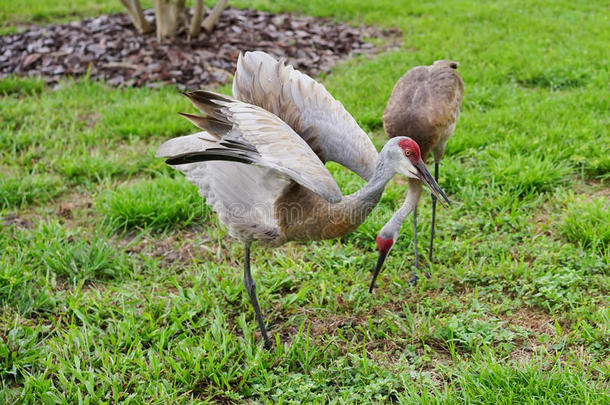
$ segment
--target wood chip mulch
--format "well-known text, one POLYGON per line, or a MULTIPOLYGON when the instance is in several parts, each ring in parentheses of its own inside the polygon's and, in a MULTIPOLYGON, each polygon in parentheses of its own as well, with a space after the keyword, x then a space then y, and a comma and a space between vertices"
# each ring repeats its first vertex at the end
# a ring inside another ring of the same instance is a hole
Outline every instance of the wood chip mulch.
MULTIPOLYGON (((397 36, 398 31, 365 27, 357 28, 325 19, 228 8, 223 13, 213 32, 207 36, 203 32, 198 38, 188 41, 182 34, 165 43, 160 43, 153 34, 138 35, 126 14, 105 15, 73 22, 42 27, 34 26, 21 33, 0 36, 0 78, 11 75, 28 76, 42 76, 51 84, 57 83, 62 77, 89 75, 94 79, 103 78, 107 84, 114 86, 155 86, 171 83, 181 88, 197 88, 214 86, 230 81, 240 51, 262 50, 279 57, 284 57, 298 69, 312 75, 327 70, 341 58, 355 54, 372 52, 372 43, 363 41, 365 37, 397 36)), ((154 21, 154 10, 145 10, 147 20, 154 21)))

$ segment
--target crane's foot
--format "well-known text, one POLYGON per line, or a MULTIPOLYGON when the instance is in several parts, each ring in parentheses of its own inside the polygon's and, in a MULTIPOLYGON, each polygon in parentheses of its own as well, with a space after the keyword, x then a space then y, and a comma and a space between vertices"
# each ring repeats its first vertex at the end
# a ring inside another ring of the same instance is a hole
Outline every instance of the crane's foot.
MULTIPOLYGON (((415 273, 411 279, 410 278, 410 282, 409 282, 412 287, 416 286, 419 280, 419 276, 415 273)), ((428 279, 430 278, 430 273, 428 272, 424 272, 424 276, 428 279)))
POLYGON ((420 264, 415 270, 413 276, 410 280, 409 282, 412 287, 416 286, 419 280, 418 271, 422 270, 424 268, 423 273, 426 278, 426 279, 430 279, 430 271, 429 273, 430 266, 426 263, 422 264, 420 264))

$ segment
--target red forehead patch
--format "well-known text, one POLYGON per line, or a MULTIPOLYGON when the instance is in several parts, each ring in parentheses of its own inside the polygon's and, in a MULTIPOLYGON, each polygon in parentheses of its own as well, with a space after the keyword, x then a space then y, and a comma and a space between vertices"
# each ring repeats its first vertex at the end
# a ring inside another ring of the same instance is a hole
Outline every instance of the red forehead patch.
POLYGON ((387 253, 390 249, 392 246, 394 242, 391 238, 386 239, 382 239, 379 235, 376 239, 378 250, 380 252, 387 253))
POLYGON ((399 145, 403 150, 407 156, 413 163, 417 163, 421 160, 421 156, 420 149, 418 145, 415 141, 410 138, 406 137, 406 138, 399 141, 399 145))

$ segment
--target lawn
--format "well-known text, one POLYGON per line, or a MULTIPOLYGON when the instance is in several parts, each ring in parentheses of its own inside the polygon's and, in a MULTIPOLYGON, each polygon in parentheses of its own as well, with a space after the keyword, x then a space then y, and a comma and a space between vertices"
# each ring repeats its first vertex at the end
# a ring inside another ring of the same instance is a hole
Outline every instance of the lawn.
MULTIPOLYGON (((253 247, 253 271, 263 312, 276 346, 265 352, 241 278, 243 251, 198 196, 197 189, 153 154, 165 139, 195 131, 177 112, 194 110, 175 88, 116 89, 99 82, 66 80, 54 90, 37 79, 7 78, 0 83, 0 403, 335 403, 601 404, 610 402, 610 129, 609 67, 610 19, 605 1, 422 1, 233 1, 234 5, 272 11, 287 11, 402 29, 403 46, 343 62, 320 79, 347 108, 380 148, 385 143, 381 115, 394 83, 407 69, 439 59, 458 60, 466 89, 460 119, 441 166, 440 184, 452 200, 452 209, 437 212, 436 258, 430 277, 411 289, 412 230, 406 225, 371 295, 367 288, 376 259, 374 237, 404 198, 406 184, 398 178, 387 189, 379 207, 356 232, 340 240, 288 245, 272 250, 253 247)), ((0 0, 0 31, 9 33, 25 22, 48 23, 121 10, 119 0, 58 2, 29 0, 27 6, 0 0)), ((341 166, 329 165, 344 193, 355 191, 363 182, 341 166)), ((420 233, 425 241, 430 231, 431 202, 426 197, 419 206, 420 233)))

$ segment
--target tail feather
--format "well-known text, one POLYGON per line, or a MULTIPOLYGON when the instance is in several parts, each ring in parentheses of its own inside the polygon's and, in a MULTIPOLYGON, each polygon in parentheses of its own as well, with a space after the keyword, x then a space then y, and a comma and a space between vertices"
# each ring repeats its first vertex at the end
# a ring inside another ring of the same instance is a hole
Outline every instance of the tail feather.
POLYGON ((232 125, 225 121, 222 121, 212 117, 205 117, 184 113, 180 113, 178 114, 187 119, 196 126, 201 129, 209 131, 211 134, 219 139, 227 133, 231 131, 232 125))
POLYGON ((184 93, 189 99, 193 105, 201 111, 214 118, 221 121, 226 121, 225 116, 218 111, 223 102, 230 102, 234 100, 226 96, 216 93, 204 90, 199 90, 191 92, 184 93))

